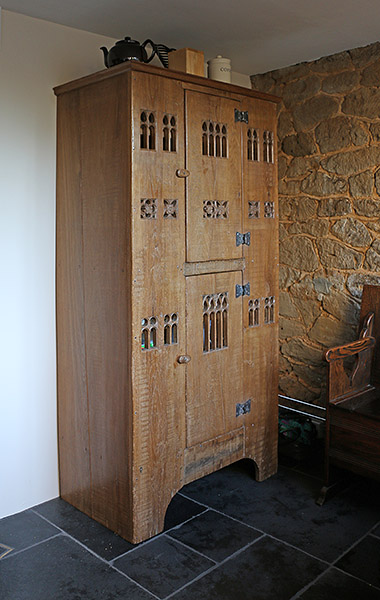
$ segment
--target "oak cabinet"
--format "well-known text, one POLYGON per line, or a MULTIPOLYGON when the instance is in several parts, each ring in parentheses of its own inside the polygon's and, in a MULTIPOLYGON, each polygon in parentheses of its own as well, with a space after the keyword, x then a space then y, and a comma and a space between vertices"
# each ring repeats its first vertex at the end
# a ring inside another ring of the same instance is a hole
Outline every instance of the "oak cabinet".
POLYGON ((132 542, 139 542, 161 531, 169 501, 184 484, 244 457, 253 459, 257 479, 262 480, 277 471, 278 218, 276 156, 276 98, 234 86, 137 63, 126 63, 56 88, 58 111, 57 182, 57 319, 60 488, 62 498, 132 542))

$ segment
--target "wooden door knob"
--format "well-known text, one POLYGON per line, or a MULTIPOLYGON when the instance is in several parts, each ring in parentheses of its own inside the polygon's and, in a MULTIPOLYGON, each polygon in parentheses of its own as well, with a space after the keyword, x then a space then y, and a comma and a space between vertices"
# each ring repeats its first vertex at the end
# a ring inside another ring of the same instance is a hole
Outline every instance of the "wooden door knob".
POLYGON ((177 169, 176 172, 176 176, 180 178, 186 178, 188 177, 190 173, 189 170, 185 169, 177 169))
POLYGON ((181 355, 177 358, 177 362, 180 364, 187 364, 191 361, 191 357, 188 355, 181 355))

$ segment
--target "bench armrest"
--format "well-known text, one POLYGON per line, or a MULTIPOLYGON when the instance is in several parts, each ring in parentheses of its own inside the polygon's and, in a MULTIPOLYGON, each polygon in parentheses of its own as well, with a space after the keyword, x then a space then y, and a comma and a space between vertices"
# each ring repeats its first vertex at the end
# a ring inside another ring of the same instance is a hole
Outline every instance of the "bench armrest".
POLYGON ((370 381, 372 361, 374 348, 377 340, 371 335, 373 327, 374 313, 372 312, 365 317, 359 339, 347 344, 331 348, 325 352, 325 358, 328 363, 328 401, 330 402, 350 396, 361 392, 370 387, 370 381), (356 356, 356 360, 350 372, 344 365, 344 359, 356 356))

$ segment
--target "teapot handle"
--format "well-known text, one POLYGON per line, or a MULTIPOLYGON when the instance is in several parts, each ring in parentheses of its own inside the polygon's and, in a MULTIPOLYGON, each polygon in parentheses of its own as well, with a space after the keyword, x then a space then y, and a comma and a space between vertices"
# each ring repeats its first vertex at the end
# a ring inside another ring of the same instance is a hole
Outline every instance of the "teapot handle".
POLYGON ((143 62, 148 63, 153 59, 157 52, 157 48, 155 43, 152 40, 148 39, 141 44, 141 47, 145 49, 146 44, 150 44, 152 49, 152 52, 149 58, 146 58, 148 59, 143 62))

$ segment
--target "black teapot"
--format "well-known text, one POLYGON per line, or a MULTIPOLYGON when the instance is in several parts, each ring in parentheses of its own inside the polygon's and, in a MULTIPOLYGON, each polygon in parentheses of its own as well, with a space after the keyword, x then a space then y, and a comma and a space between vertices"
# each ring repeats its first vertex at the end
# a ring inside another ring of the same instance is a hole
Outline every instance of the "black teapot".
POLYGON ((165 68, 168 68, 168 52, 174 50, 174 48, 169 48, 162 44, 156 44, 149 39, 145 40, 141 45, 137 40, 133 40, 129 37, 125 37, 123 40, 117 41, 113 47, 108 51, 106 47, 99 48, 103 51, 105 66, 108 68, 129 60, 134 60, 146 63, 149 63, 156 54, 165 68), (149 43, 151 47, 151 53, 149 57, 145 48, 149 43))

